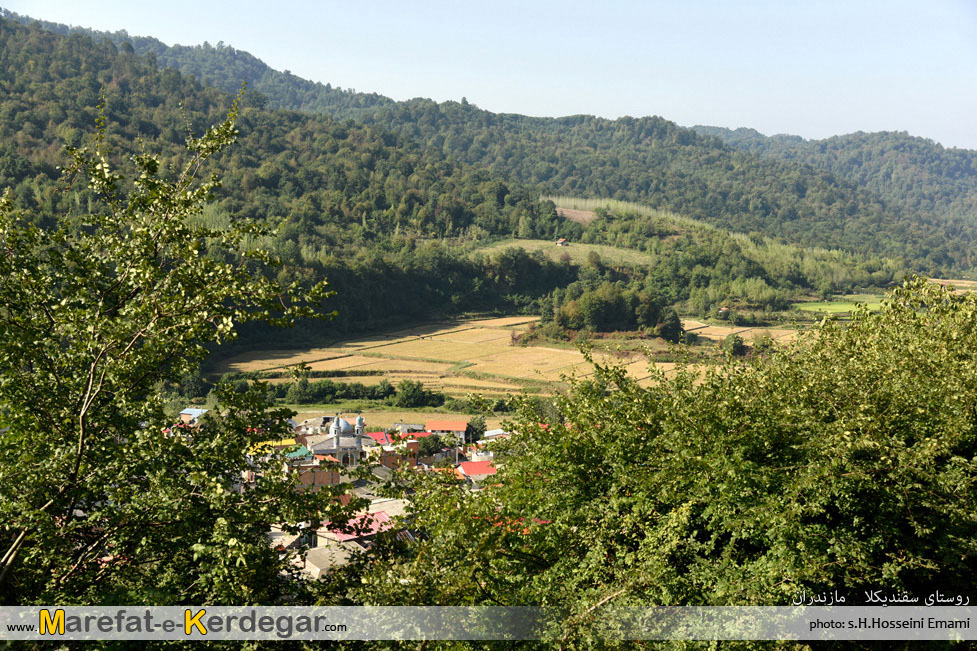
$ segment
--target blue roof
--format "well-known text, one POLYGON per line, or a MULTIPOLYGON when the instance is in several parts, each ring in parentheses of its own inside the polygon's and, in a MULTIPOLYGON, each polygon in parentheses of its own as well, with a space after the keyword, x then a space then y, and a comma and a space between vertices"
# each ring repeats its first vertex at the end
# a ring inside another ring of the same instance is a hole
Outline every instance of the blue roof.
POLYGON ((305 446, 300 446, 300 447, 286 454, 286 458, 292 459, 306 457, 313 455, 305 446))

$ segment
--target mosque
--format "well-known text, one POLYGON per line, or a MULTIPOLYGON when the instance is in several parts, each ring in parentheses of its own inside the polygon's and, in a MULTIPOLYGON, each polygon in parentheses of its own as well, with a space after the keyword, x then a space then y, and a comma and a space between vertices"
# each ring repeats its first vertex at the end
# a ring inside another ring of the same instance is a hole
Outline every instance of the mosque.
POLYGON ((364 446, 369 447, 375 444, 375 440, 365 435, 365 421, 361 415, 356 416, 355 425, 337 415, 325 426, 324 421, 320 427, 314 428, 319 432, 325 429, 325 433, 310 434, 305 436, 305 447, 316 455, 325 455, 332 456, 344 466, 349 467, 355 466, 367 458, 367 451, 364 446))

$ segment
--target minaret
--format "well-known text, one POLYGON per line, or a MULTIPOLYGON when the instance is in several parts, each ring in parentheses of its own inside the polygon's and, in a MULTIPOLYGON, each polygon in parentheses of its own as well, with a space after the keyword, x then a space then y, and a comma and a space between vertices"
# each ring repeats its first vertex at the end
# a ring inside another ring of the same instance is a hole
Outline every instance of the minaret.
POLYGON ((364 436, 365 425, 365 421, 361 414, 358 415, 355 421, 354 434, 358 437, 364 436))

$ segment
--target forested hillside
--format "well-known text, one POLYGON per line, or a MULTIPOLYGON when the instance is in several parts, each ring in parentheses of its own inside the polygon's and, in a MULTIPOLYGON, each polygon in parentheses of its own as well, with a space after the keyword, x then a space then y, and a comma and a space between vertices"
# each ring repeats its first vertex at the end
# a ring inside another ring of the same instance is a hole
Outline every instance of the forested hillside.
MULTIPOLYGON (((602 289, 617 296, 623 289, 645 306, 640 326, 654 327, 677 302, 704 313, 727 301, 757 310, 781 308, 800 292, 842 290, 866 284, 884 285, 901 276, 902 267, 890 260, 800 252, 761 241, 743 243, 726 232, 676 220, 665 213, 610 212, 587 227, 559 218, 551 201, 539 199, 533 187, 509 182, 497 172, 459 162, 374 125, 362 126, 320 115, 255 107, 246 91, 238 120, 239 143, 214 159, 224 181, 214 200, 197 220, 216 229, 246 219, 280 226, 277 236, 261 242, 283 261, 280 281, 329 279, 341 292, 328 306, 340 313, 333 324, 315 323, 290 331, 288 336, 315 339, 390 325, 391 319, 417 321, 477 310, 540 312, 602 289), (647 262, 629 267, 599 263, 581 266, 515 250, 490 255, 468 255, 480 242, 514 237, 565 237, 624 246, 647 253, 647 262)), ((43 226, 61 212, 80 215, 101 209, 93 193, 62 180, 58 168, 66 160, 61 145, 82 146, 92 137, 103 104, 107 144, 122 167, 135 148, 160 153, 165 166, 177 159, 189 127, 197 133, 218 119, 233 98, 106 41, 96 43, 82 33, 65 36, 0 20, 0 186, 12 188, 13 203, 43 226)), ((254 327, 247 335, 284 344, 283 334, 254 327)))
MULTIPOLYGON (((250 54, 225 46, 169 47, 154 39, 134 38, 123 32, 109 34, 77 30, 115 43, 122 49, 148 54, 161 64, 180 70, 230 92, 247 79, 259 93, 251 98, 253 104, 317 112, 377 126, 419 146, 424 152, 486 169, 546 193, 634 200, 739 232, 757 232, 787 242, 904 258, 917 268, 935 273, 974 267, 973 244, 977 239, 977 220, 961 216, 962 212, 927 208, 936 201, 904 201, 895 196, 906 183, 896 183, 893 192, 862 179, 795 160, 777 160, 742 151, 658 117, 609 120, 587 116, 539 118, 487 112, 465 102, 436 103, 427 99, 395 102, 374 94, 366 95, 315 84, 286 73, 275 72, 250 54)), ((45 28, 67 33, 67 26, 44 23, 45 28)), ((951 189, 949 201, 968 202, 951 189)))
MULTIPOLYGON (((215 228, 246 217, 280 226, 278 237, 265 243, 285 262, 284 275, 309 281, 326 276, 344 289, 338 301, 341 317, 332 329, 360 329, 388 321, 392 313, 406 319, 429 318, 466 309, 508 309, 508 296, 534 293, 518 283, 538 284, 546 292, 564 281, 561 274, 537 268, 522 280, 471 284, 487 272, 440 243, 507 235, 521 228, 533 235, 550 238, 579 227, 557 217, 550 202, 539 203, 525 187, 506 183, 492 173, 451 163, 377 128, 344 124, 327 117, 244 106, 238 120, 240 143, 215 159, 225 181, 215 201, 200 218, 215 228)), ((94 133, 100 100, 104 104, 107 143, 122 164, 141 147, 160 154, 165 165, 179 155, 189 127, 198 134, 227 110, 232 98, 169 69, 160 69, 143 58, 79 34, 66 37, 0 20, 0 187, 11 188, 15 205, 43 225, 60 212, 79 214, 99 209, 94 195, 82 186, 67 189, 57 167, 65 163, 63 145, 82 146, 94 133)))
MULTIPOLYGON (((708 368, 679 364, 649 383, 612 364, 567 380, 568 393, 510 395, 504 436, 476 447, 492 454, 492 474, 419 471, 417 454, 376 482, 368 458, 349 469, 327 455, 319 466, 290 466, 290 409, 274 409, 267 384, 221 382, 197 423, 178 422, 161 387, 203 383, 193 370, 227 339, 262 348, 404 325, 474 311, 540 313, 544 329, 635 330, 624 339, 682 339, 678 310, 715 315, 720 304, 760 321, 800 296, 893 284, 914 264, 934 270, 972 268, 976 225, 952 212, 924 215, 804 162, 768 160, 654 117, 611 121, 588 117, 541 119, 493 114, 463 103, 364 103, 345 93, 361 122, 271 106, 269 95, 213 87, 112 40, 58 33, 0 18, 0 376, 0 602, 7 606, 185 604, 321 606, 533 606, 543 609, 538 641, 525 640, 525 648, 634 648, 618 616, 634 608, 644 625, 648 606, 777 606, 803 595, 889 595, 903 605, 943 591, 961 603, 977 593, 977 296, 914 277, 893 290, 874 313, 860 306, 847 321, 826 319, 791 342, 764 347, 708 368), (542 192, 639 198, 643 204, 592 200, 586 226, 563 218, 542 192), (309 536, 354 531, 358 547, 327 541, 328 567, 307 558, 309 536), (628 256, 605 261, 594 250, 575 260, 552 242, 566 236, 574 252, 589 243, 621 248, 628 256), (340 484, 306 485, 300 474, 316 468, 342 474, 340 484), (777 238, 837 246, 848 250, 804 249, 777 238), (519 248, 533 238, 556 256, 519 248), (289 324, 308 317, 289 332, 250 322, 289 324), (335 309, 335 321, 310 320, 335 309)), ((300 382, 290 393, 325 399, 300 382)))
POLYGON ((944 147, 928 139, 912 136, 904 132, 855 133, 819 140, 806 140, 798 136, 782 135, 766 136, 752 129, 743 128, 734 130, 717 127, 695 126, 695 130, 701 134, 715 136, 737 149, 772 159, 802 162, 837 175, 877 193, 890 203, 918 213, 940 215, 951 221, 977 222, 977 151, 944 147))
POLYGON ((127 49, 125 45, 137 54, 145 56, 162 67, 174 68, 207 84, 231 93, 236 92, 242 81, 247 80, 253 91, 250 102, 273 108, 282 108, 329 114, 341 118, 354 117, 377 106, 393 103, 393 100, 374 93, 360 93, 306 80, 289 73, 275 70, 251 54, 219 43, 215 46, 205 43, 197 46, 167 45, 158 39, 144 36, 131 36, 124 30, 116 32, 104 32, 46 21, 40 21, 5 10, 0 9, 0 16, 27 25, 37 25, 48 31, 64 36, 74 33, 89 36, 96 42, 107 39, 120 48, 127 49))

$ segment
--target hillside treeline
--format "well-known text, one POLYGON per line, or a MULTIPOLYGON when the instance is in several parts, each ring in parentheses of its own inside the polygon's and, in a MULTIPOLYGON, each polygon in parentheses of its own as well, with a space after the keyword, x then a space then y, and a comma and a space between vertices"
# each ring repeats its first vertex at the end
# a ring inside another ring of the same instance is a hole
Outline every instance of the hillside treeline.
POLYGON ((911 169, 894 180, 890 163, 876 164, 872 160, 899 160, 903 153, 887 151, 888 139, 875 143, 881 153, 862 166, 864 146, 838 141, 837 165, 825 165, 815 156, 768 156, 740 150, 659 117, 604 119, 587 116, 540 118, 487 112, 463 101, 440 103, 419 99, 398 103, 382 96, 337 89, 273 70, 252 55, 226 46, 169 47, 155 39, 72 28, 51 23, 39 23, 48 29, 91 36, 152 57, 158 62, 232 93, 246 79, 258 92, 254 104, 320 113, 376 125, 423 149, 462 163, 476 165, 546 193, 634 200, 743 233, 756 231, 784 242, 902 258, 917 268, 934 273, 974 267, 973 244, 977 239, 977 219, 973 210, 972 182, 954 182, 959 155, 947 151, 933 152, 935 163, 927 168, 930 177, 920 183, 911 169))
POLYGON ((704 135, 716 136, 736 149, 754 153, 770 159, 799 161, 830 172, 875 192, 894 205, 900 205, 913 212, 941 215, 951 224, 957 220, 973 223, 977 220, 977 151, 946 147, 927 139, 912 136, 904 132, 853 133, 820 140, 806 140, 797 136, 779 135, 767 137, 752 129, 743 128, 734 130, 716 127, 696 126, 696 131, 704 135))

